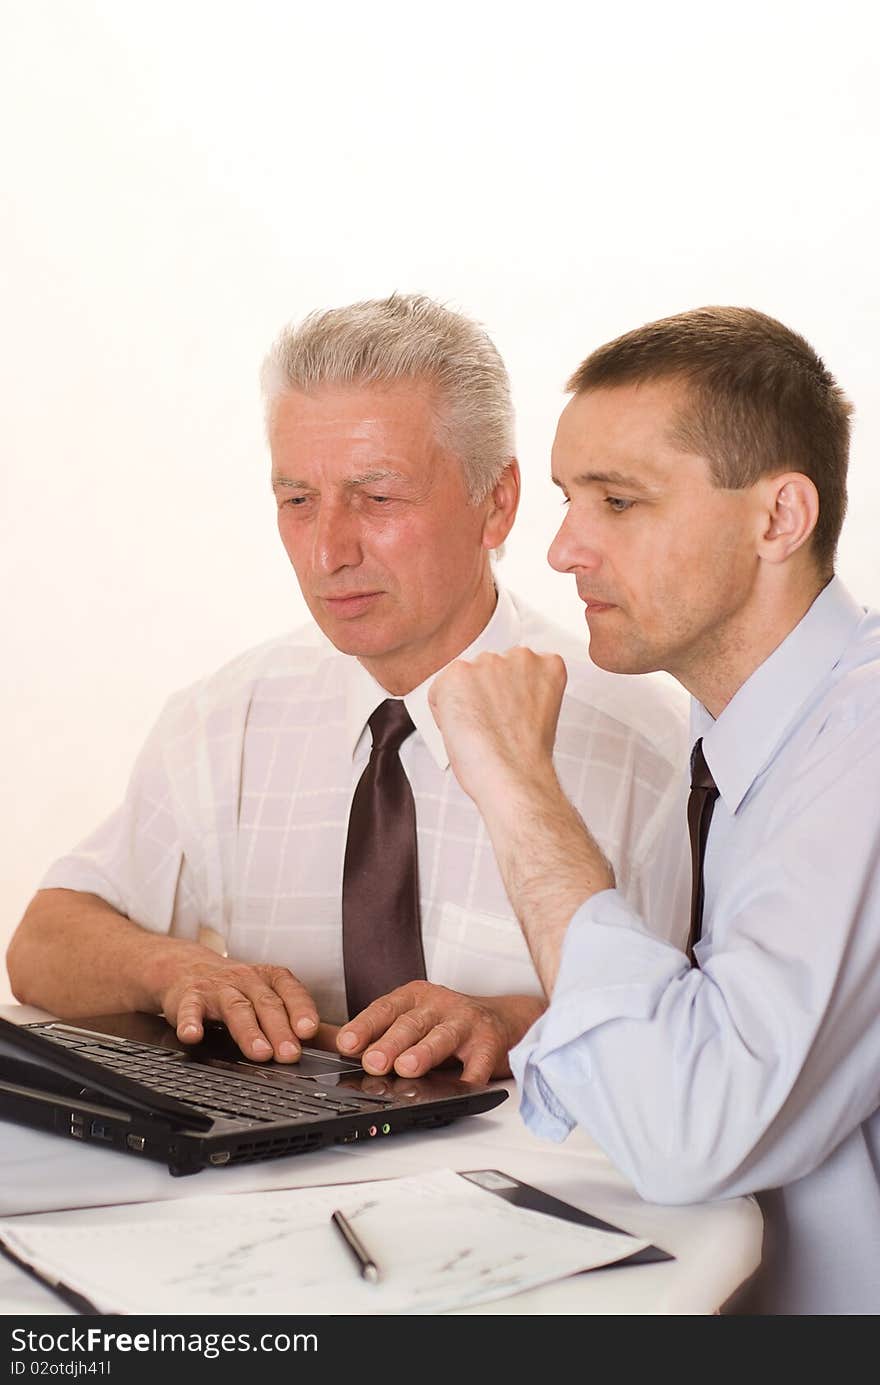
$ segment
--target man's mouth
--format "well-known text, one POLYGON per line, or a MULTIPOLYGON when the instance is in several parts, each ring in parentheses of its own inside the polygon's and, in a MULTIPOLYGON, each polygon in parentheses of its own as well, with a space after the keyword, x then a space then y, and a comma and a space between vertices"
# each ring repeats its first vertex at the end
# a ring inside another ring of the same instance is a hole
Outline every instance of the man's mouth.
POLYGON ((348 615, 355 615, 366 609, 375 599, 381 595, 381 591, 355 591, 347 593, 341 593, 322 596, 320 599, 325 606, 337 614, 348 615))
POLYGON ((588 594, 579 593, 579 596, 586 608, 585 613, 588 616, 592 614, 599 614, 603 612, 614 608, 614 603, 601 600, 588 594))

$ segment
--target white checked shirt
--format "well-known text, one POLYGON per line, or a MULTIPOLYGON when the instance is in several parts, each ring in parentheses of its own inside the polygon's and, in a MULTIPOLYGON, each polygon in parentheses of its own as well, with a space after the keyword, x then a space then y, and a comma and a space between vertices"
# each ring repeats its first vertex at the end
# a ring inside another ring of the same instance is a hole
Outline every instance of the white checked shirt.
MULTIPOLYGON (((388 694, 353 657, 338 652, 314 625, 251 649, 215 674, 170 698, 136 763, 123 805, 73 852, 54 863, 40 885, 94 893, 145 928, 195 940, 203 927, 218 932, 230 957, 288 966, 310 990, 325 1022, 341 1023, 346 1017, 342 951, 341 886, 348 816, 354 788, 368 760, 371 739, 366 720, 388 694)), ((555 750, 556 772, 616 868, 622 893, 662 936, 671 937, 687 914, 689 883, 686 832, 679 860, 653 859, 655 844, 675 803, 687 737, 686 701, 661 679, 617 677, 594 668, 583 646, 502 590, 491 620, 463 657, 522 645, 562 653, 570 670, 555 750)), ((403 699, 417 729, 402 746, 401 759, 413 788, 417 815, 421 919, 427 979, 468 994, 542 994, 525 941, 509 904, 481 817, 455 779, 427 700, 431 678, 403 699)))

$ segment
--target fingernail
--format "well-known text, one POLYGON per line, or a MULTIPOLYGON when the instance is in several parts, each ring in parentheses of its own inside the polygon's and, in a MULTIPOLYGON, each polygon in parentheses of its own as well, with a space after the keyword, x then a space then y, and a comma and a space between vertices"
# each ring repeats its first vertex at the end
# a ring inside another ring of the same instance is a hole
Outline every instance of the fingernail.
POLYGON ((386 1057, 384 1053, 378 1050, 370 1050, 364 1057, 363 1062, 365 1067, 374 1068, 380 1071, 384 1070, 387 1065, 386 1057))
POLYGON ((307 1037, 313 1034, 317 1027, 316 1021, 307 1017, 302 1017, 296 1023, 294 1027, 296 1033, 304 1037, 307 1037))
POLYGON ((357 1047, 357 1035, 352 1031, 347 1031, 339 1036, 338 1043, 339 1047, 347 1051, 349 1051, 357 1047))
POLYGON ((194 1023, 187 1023, 182 1028, 181 1033, 181 1037, 186 1037, 197 1038, 200 1032, 198 1026, 194 1023))
POLYGON ((397 1061, 395 1065, 398 1070, 408 1074, 412 1072, 418 1067, 418 1060, 416 1056, 411 1054, 403 1054, 397 1061))
POLYGON ((299 1050, 297 1045, 289 1041, 283 1041, 279 1047, 279 1056, 284 1059, 294 1059, 298 1056, 299 1050))
POLYGON ((273 1053, 272 1045, 264 1038, 256 1038, 252 1044, 252 1053, 267 1056, 273 1053))

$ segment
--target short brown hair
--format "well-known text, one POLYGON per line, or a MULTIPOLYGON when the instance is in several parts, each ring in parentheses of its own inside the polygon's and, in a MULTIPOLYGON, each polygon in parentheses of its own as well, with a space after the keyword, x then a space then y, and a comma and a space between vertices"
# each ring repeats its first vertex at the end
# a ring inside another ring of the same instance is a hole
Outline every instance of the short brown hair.
POLYGON ((809 342, 775 319, 749 308, 707 306, 649 323, 602 346, 585 359, 568 381, 565 389, 578 394, 588 390, 666 378, 680 378, 689 386, 689 398, 675 431, 675 442, 708 458, 715 484, 730 489, 746 488, 764 476, 793 469, 814 482, 819 496, 819 516, 812 540, 814 557, 822 573, 833 571, 835 552, 846 508, 846 485, 852 406, 809 342))

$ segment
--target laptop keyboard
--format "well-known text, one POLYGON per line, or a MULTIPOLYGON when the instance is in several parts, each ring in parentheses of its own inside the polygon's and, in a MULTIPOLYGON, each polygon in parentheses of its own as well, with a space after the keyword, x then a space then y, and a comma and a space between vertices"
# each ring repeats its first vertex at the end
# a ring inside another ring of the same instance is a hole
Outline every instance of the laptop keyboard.
POLYGON ((172 1096, 214 1118, 244 1119, 251 1122, 308 1121, 327 1115, 373 1111, 387 1103, 381 1098, 359 1098, 353 1094, 343 1095, 314 1086, 294 1086, 296 1076, 285 1074, 283 1081, 274 1080, 274 1074, 225 1076, 217 1067, 186 1059, 180 1053, 126 1041, 124 1045, 92 1039, 81 1034, 57 1029, 42 1029, 43 1037, 77 1052, 109 1069, 140 1082, 155 1091, 172 1096))

